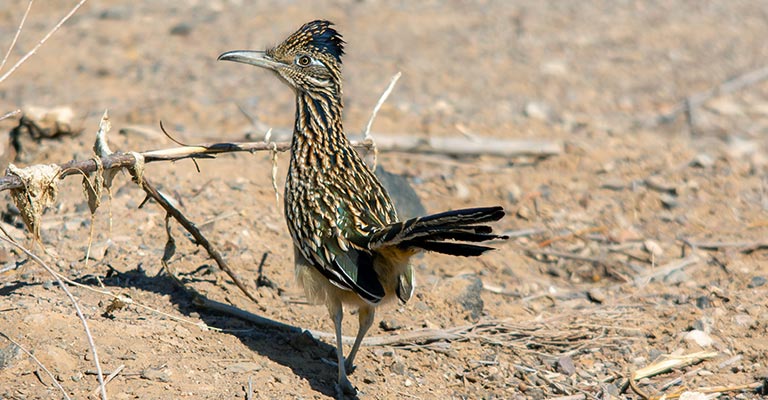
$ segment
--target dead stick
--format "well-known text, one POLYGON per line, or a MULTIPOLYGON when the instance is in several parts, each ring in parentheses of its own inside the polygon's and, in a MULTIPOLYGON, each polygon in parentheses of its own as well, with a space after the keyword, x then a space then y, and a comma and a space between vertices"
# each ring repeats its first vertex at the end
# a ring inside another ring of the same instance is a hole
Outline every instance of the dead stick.
MULTIPOLYGON (((762 67, 757 69, 749 71, 736 77, 727 80, 718 85, 707 90, 690 95, 678 103, 670 112, 658 116, 655 121, 657 125, 668 123, 674 121, 680 113, 690 114, 691 110, 699 106, 710 99, 717 96, 730 93, 755 84, 763 80, 768 79, 768 67, 762 67)), ((688 114, 689 124, 693 122, 688 114)))
MULTIPOLYGON (((119 366, 111 373, 105 378, 105 385, 109 383, 125 368, 125 364, 122 364, 119 366)), ((93 396, 96 395, 99 390, 98 386, 97 388, 93 389, 89 394, 89 396, 93 396)))
POLYGON ((144 176, 140 182, 143 190, 161 206, 164 210, 181 224, 194 238, 197 244, 201 245, 215 261, 221 269, 227 273, 237 286, 249 299, 258 304, 258 299, 252 295, 233 270, 228 265, 224 260, 221 254, 202 234, 195 224, 188 219, 177 209, 160 193, 155 188, 144 176))
POLYGON ((66 400, 71 400, 66 391, 61 385, 53 374, 49 371, 43 363, 30 352, 23 347, 9 336, 4 333, 0 330, 0 335, 9 341, 28 356, 49 376, 55 386, 59 389, 66 400))

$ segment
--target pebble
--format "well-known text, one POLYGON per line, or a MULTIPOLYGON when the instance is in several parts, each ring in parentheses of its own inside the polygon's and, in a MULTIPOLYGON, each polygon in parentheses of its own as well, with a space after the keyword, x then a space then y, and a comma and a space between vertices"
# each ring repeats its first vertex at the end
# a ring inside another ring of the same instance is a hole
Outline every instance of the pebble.
POLYGON ((668 209, 672 209, 678 207, 679 203, 676 197, 668 193, 664 193, 660 195, 660 200, 663 206, 668 209))
POLYGON ((714 343, 714 341, 709 334, 701 330, 692 330, 687 333, 684 337, 686 341, 694 342, 701 347, 706 348, 712 346, 714 343))
POLYGON ((169 33, 172 35, 179 36, 189 36, 192 30, 192 26, 186 22, 182 22, 172 27, 169 33))
POLYGON ((703 168, 709 168, 714 165, 715 161, 712 157, 704 153, 700 153, 695 156, 691 162, 690 165, 694 167, 703 168))
POLYGON ((696 306, 700 309, 710 308, 712 305, 711 306, 711 301, 708 296, 704 295, 703 296, 699 296, 696 300, 696 306))
POLYGON ((573 359, 569 356, 558 357, 557 361, 556 368, 559 372, 569 376, 576 372, 576 368, 573 362, 573 359))
POLYGON ((755 321, 753 317, 747 314, 738 314, 734 316, 734 321, 738 326, 745 327, 749 327, 753 325, 755 321))
POLYGON ((601 304, 605 302, 606 298, 605 292, 602 289, 598 288, 593 288, 587 292, 587 296, 589 300, 593 301, 593 302, 601 304))
POLYGON ((627 186, 624 181, 618 178, 609 178, 603 182, 600 186, 600 188, 605 189, 611 190, 618 191, 624 190, 627 186))
POLYGON ((400 375, 404 375, 406 372, 406 366, 403 362, 397 361, 390 366, 390 370, 394 373, 400 375))
POLYGON ((169 370, 165 368, 158 369, 152 368, 148 368, 140 371, 140 377, 144 379, 155 381, 164 382, 169 382, 171 374, 169 370))
POLYGON ((766 284, 766 278, 762 276, 754 276, 751 280, 749 284, 746 286, 749 288, 755 288, 760 287, 766 284))
POLYGON ((387 319, 381 320, 379 325, 382 330, 387 331, 394 331, 399 329, 403 326, 396 320, 391 318, 387 319))
POLYGON ((530 118, 542 121, 546 121, 550 119, 552 115, 552 111, 551 107, 547 104, 543 102, 537 101, 533 101, 527 103, 524 108, 524 115, 530 118))
POLYGON ((237 363, 231 364, 226 367, 227 372, 235 373, 239 374, 254 371, 258 371, 262 369, 262 365, 254 362, 239 362, 237 363))
POLYGON ((663 255, 663 250, 660 245, 656 242, 652 240, 646 240, 643 242, 643 246, 644 250, 656 257, 659 257, 663 255))
POLYGON ((507 196, 508 200, 511 204, 515 204, 519 202, 522 196, 522 192, 521 188, 517 185, 513 183, 508 186, 507 192, 507 196))

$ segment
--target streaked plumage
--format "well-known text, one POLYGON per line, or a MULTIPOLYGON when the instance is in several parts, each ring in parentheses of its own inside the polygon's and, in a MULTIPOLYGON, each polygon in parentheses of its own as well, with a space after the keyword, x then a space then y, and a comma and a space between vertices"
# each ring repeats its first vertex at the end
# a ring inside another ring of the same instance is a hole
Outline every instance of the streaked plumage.
POLYGON ((385 301, 394 298, 406 303, 413 294, 414 278, 409 259, 420 251, 430 251, 459 256, 477 256, 492 248, 474 243, 503 238, 492 233, 491 227, 479 224, 500 220, 505 215, 502 207, 492 207, 457 210, 398 222, 395 209, 387 192, 346 138, 342 128, 342 94, 341 63, 344 41, 329 21, 313 21, 304 25, 279 45, 263 52, 249 51, 233 51, 222 54, 218 59, 247 63, 272 70, 296 92, 296 116, 291 149, 291 157, 284 198, 287 224, 294 242, 297 278, 310 300, 327 304, 336 329, 339 370, 339 387, 345 394, 354 394, 355 390, 346 377, 362 340, 373 321, 375 307, 385 301), (360 327, 354 344, 345 363, 341 343, 342 303, 358 307, 360 327))

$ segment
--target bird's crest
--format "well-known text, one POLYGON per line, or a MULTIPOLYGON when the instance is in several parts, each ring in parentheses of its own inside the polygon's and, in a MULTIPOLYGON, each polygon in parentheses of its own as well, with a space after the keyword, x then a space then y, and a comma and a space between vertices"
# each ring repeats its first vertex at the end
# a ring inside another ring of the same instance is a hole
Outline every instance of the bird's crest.
POLYGON ((305 24, 289 37, 284 42, 281 46, 286 45, 294 50, 307 49, 312 49, 310 51, 328 54, 334 57, 338 63, 341 63, 341 58, 344 53, 344 41, 339 33, 332 27, 333 23, 325 20, 316 20, 305 24))

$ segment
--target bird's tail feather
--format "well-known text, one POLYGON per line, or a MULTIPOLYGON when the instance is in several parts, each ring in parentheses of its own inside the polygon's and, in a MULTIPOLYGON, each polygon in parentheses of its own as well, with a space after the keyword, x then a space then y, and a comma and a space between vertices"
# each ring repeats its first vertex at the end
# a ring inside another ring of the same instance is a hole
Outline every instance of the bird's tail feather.
POLYGON ((506 239, 506 236, 493 234, 490 226, 480 224, 499 220, 505 215, 502 206, 455 210, 416 218, 392 224, 373 234, 369 242, 369 248, 374 250, 386 247, 395 247, 403 249, 418 249, 458 256, 477 256, 493 248, 473 243, 499 239, 506 239))

